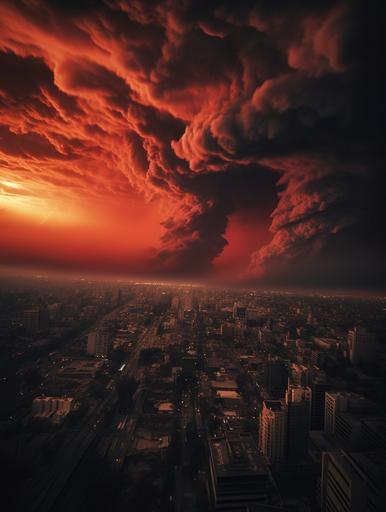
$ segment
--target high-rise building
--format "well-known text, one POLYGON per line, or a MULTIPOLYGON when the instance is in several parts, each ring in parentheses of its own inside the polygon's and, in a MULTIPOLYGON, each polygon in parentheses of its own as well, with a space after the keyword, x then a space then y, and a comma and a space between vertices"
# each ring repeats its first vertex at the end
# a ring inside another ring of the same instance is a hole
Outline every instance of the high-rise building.
POLYGON ((178 320, 183 321, 188 318, 192 318, 194 313, 193 300, 192 296, 189 294, 185 294, 181 296, 180 295, 178 306, 177 314, 178 320))
POLYGON ((386 508, 386 473, 386 452, 365 452, 361 453, 338 451, 323 453, 321 492, 321 512, 383 512, 386 508))
POLYGON ((279 495, 266 462, 257 449, 256 443, 250 434, 227 433, 224 437, 209 440, 209 458, 210 480, 209 484, 210 498, 213 509, 217 511, 247 511, 251 505, 275 505, 279 500, 279 495))
POLYGON ((287 387, 288 381, 288 370, 285 362, 279 359, 269 359, 266 364, 266 384, 268 392, 271 398, 276 399, 280 399, 284 397, 285 391, 287 387))
POLYGON ((376 349, 376 336, 372 333, 368 332, 365 328, 360 327, 356 327, 348 331, 348 342, 350 359, 352 364, 355 365, 362 363, 366 363, 374 361, 376 349))
POLYGON ((339 412, 343 412, 347 410, 348 402, 348 394, 343 392, 326 392, 325 397, 325 413, 324 430, 327 435, 333 435, 335 432, 336 417, 339 412))
POLYGON ((292 363, 290 367, 290 372, 291 382, 296 386, 302 386, 304 387, 309 386, 310 380, 310 374, 309 370, 307 366, 295 363, 292 363))
POLYGON ((329 385, 324 377, 316 377, 313 381, 311 385, 311 406, 310 429, 313 430, 323 430, 324 426, 325 406, 325 393, 329 390, 329 385))
MULTIPOLYGON (((360 395, 350 394, 348 398, 347 409, 336 414, 335 423, 334 436, 340 447, 346 450, 353 451, 364 449, 377 449, 377 442, 373 446, 369 438, 371 434, 375 434, 374 429, 371 433, 370 423, 366 425, 366 419, 369 419, 378 412, 377 405, 360 395)), ((380 435, 383 432, 378 430, 380 435)), ((382 443, 380 443, 382 450, 382 443)))
POLYGON ((111 301, 113 305, 119 306, 122 302, 122 292, 120 288, 118 287, 116 288, 114 288, 111 293, 111 301))
POLYGON ((308 440, 310 421, 311 390, 309 387, 293 386, 289 386, 286 395, 286 402, 288 414, 287 421, 287 459, 288 463, 293 464, 306 459, 308 448, 308 440))
POLYGON ((325 402, 325 433, 330 436, 334 436, 346 449, 350 449, 360 445, 361 441, 362 424, 361 420, 363 416, 369 415, 377 413, 378 409, 375 404, 361 395, 355 393, 343 392, 327 392, 325 402))
POLYGON ((105 357, 108 355, 110 348, 110 334, 98 331, 90 332, 88 336, 87 347, 87 353, 96 357, 105 357))
POLYGON ((339 446, 347 450, 356 450, 361 448, 362 438, 362 429, 363 425, 360 418, 349 412, 341 412, 336 415, 335 424, 335 437, 339 444, 339 446))
POLYGON ((287 408, 284 403, 278 400, 264 400, 262 410, 260 416, 259 443, 259 449, 275 470, 285 463, 286 457, 287 425, 287 408))
POLYGON ((30 309, 24 310, 23 317, 23 327, 28 333, 33 334, 41 330, 47 329, 49 325, 49 313, 47 307, 36 307, 30 309))

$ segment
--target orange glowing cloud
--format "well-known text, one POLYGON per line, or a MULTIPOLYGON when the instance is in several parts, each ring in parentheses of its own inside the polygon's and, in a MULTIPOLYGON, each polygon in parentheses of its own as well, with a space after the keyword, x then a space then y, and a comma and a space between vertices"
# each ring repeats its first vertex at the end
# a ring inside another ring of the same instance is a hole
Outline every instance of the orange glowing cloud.
POLYGON ((361 189, 378 190, 381 178, 378 155, 370 140, 378 131, 373 98, 362 78, 373 68, 372 57, 357 39, 358 32, 372 37, 373 15, 363 8, 342 0, 323 4, 301 1, 296 9, 284 2, 277 13, 268 2, 245 2, 241 8, 222 1, 196 7, 195 2, 100 1, 92 9, 87 2, 21 2, 6 0, 0 3, 0 263, 18 262, 132 272, 182 274, 221 272, 249 271, 251 276, 274 273, 282 263, 290 274, 292 264, 301 266, 303 256, 318 253, 357 226, 366 234, 378 212, 365 213, 368 199, 361 201, 361 189), (352 206, 361 203, 360 211, 352 206))

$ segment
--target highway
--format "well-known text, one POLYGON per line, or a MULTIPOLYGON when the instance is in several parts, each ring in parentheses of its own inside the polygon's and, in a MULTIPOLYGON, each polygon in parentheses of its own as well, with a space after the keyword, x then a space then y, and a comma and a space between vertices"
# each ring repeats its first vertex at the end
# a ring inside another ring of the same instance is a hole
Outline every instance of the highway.
MULTIPOLYGON (((52 510, 58 497, 62 492, 73 472, 93 442, 100 433, 102 426, 100 420, 108 405, 113 407, 117 401, 115 386, 111 386, 107 396, 87 414, 78 428, 70 432, 63 447, 59 450, 54 463, 49 472, 45 469, 35 477, 27 483, 22 493, 22 498, 21 510, 28 512, 48 512, 52 510)), ((139 354, 142 348, 147 348, 151 345, 159 324, 159 319, 155 318, 151 326, 145 329, 132 352, 130 358, 123 371, 124 377, 135 377, 138 367, 139 354)), ((139 404, 140 390, 137 390, 134 400, 134 419, 139 417, 139 404)), ((131 420, 128 424, 129 428, 124 433, 119 435, 130 439, 134 430, 136 421, 131 420)), ((105 320, 115 315, 117 311, 124 310, 126 305, 108 313, 95 324, 94 328, 105 320)), ((119 447, 119 457, 123 457, 123 450, 119 447)), ((90 327, 87 331, 93 330, 90 327)))
POLYGON ((176 485, 175 486, 175 506, 174 508, 176 512, 195 512, 197 507, 194 484, 192 480, 191 462, 186 431, 188 424, 195 420, 195 415, 196 399, 192 390, 186 390, 182 393, 181 408, 181 426, 180 435, 181 457, 181 464, 175 468, 176 485))
POLYGON ((139 366, 139 357, 142 349, 152 348, 156 345, 157 333, 161 319, 155 317, 151 325, 144 332, 133 351, 130 359, 123 371, 126 377, 130 377, 134 378, 139 382, 139 386, 133 396, 132 403, 131 412, 120 419, 116 425, 115 433, 112 436, 111 443, 108 451, 106 457, 114 468, 121 468, 126 457, 130 452, 132 447, 133 435, 139 418, 142 412, 143 398, 143 371, 139 366))
POLYGON ((25 501, 23 504, 23 510, 33 512, 42 512, 50 510, 57 496, 60 492, 74 469, 77 465, 93 441, 100 427, 98 426, 101 415, 104 411, 107 405, 116 402, 115 390, 112 390, 103 400, 84 420, 80 428, 73 431, 56 457, 55 463, 48 473, 45 470, 43 475, 31 480, 29 488, 24 490, 23 495, 25 501))

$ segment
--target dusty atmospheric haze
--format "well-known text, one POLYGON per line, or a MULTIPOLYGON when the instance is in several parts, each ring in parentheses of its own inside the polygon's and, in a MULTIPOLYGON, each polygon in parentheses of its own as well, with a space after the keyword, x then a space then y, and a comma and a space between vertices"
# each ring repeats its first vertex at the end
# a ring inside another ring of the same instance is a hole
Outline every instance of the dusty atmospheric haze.
POLYGON ((280 285, 385 288, 384 196, 384 72, 385 61, 381 42, 381 2, 339 1, 86 1, 1 0, 0 7, 0 263, 5 267, 46 269, 147 276, 209 278, 280 285))

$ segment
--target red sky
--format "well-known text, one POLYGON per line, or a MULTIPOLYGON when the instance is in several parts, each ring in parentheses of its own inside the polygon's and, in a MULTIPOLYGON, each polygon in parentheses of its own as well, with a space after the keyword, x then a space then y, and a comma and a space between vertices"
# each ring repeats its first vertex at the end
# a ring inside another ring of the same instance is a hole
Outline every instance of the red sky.
MULTIPOLYGON (((2 242, 1 253, 3 264, 37 265, 74 270, 105 271, 115 273, 146 273, 146 261, 154 255, 161 245, 160 238, 165 231, 159 223, 166 208, 159 199, 147 203, 140 197, 122 197, 120 201, 108 200, 102 198, 85 200, 85 198, 64 198, 59 194, 52 193, 49 198, 45 198, 42 191, 27 195, 27 186, 16 182, 12 185, 1 183, 1 199, 0 229, 2 242)), ((230 216, 225 235, 228 244, 214 262, 215 273, 228 277, 231 273, 236 277, 244 270, 248 263, 250 254, 256 249, 256 233, 263 244, 269 240, 268 230, 254 220, 235 213, 230 216)))
POLYGON ((110 270, 117 265, 120 271, 137 265, 140 261, 149 256, 148 250, 159 245, 161 229, 159 222, 159 202, 148 204, 134 196, 121 202, 108 201, 101 199, 78 198, 64 199, 59 195, 53 194, 48 200, 41 195, 25 197, 20 194, 9 200, 9 204, 4 205, 0 219, 0 228, 2 235, 2 255, 3 263, 45 263, 53 266, 75 268, 110 270))
POLYGON ((203 3, 192 2, 139 1, 63 2, 7 0, 0 3, 0 265, 31 265, 130 274, 247 276, 251 279, 272 278, 319 281, 362 274, 370 281, 367 269, 378 265, 385 246, 379 247, 381 207, 374 197, 382 187, 381 156, 376 146, 383 106, 374 71, 378 53, 370 47, 378 38, 376 13, 349 1, 299 2, 295 10, 287 1, 274 8, 271 2, 244 1, 241 6, 223 1, 203 3), (374 76, 371 84, 363 77, 374 76))

